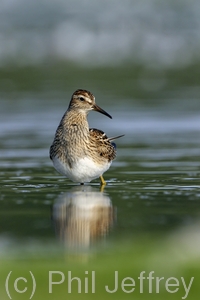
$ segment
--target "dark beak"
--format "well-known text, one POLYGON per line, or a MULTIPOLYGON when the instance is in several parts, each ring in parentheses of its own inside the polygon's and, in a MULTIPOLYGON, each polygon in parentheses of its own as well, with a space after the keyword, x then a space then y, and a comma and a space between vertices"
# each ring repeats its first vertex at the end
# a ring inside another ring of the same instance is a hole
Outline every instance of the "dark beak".
POLYGON ((94 104, 93 106, 93 110, 97 111, 98 112, 103 114, 112 119, 112 118, 108 113, 98 106, 99 105, 94 104))

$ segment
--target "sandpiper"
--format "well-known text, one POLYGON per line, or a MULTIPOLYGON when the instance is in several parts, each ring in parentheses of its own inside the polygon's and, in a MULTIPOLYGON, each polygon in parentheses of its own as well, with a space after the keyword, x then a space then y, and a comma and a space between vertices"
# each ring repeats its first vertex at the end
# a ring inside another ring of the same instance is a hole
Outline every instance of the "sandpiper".
POLYGON ((100 177, 101 185, 105 185, 106 183, 103 177, 103 173, 108 170, 113 160, 116 156, 116 145, 111 141, 124 135, 111 138, 108 138, 103 131, 93 128, 89 128, 87 117, 89 111, 93 110, 101 113, 112 119, 110 115, 96 104, 94 95, 90 92, 86 90, 78 89, 73 94, 69 106, 62 118, 56 131, 53 143, 50 148, 50 157, 53 162, 55 169, 60 173, 75 182, 83 184, 96 178, 100 177))

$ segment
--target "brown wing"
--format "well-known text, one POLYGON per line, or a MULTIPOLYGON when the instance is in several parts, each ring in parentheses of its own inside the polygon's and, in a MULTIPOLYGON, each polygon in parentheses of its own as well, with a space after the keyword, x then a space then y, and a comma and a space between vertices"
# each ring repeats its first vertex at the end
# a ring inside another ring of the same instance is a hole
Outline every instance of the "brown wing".
POLYGON ((95 141, 96 147, 96 149, 99 155, 105 158, 109 161, 113 160, 116 156, 115 144, 110 143, 109 139, 103 131, 93 128, 91 128, 90 130, 89 128, 90 138, 95 141))

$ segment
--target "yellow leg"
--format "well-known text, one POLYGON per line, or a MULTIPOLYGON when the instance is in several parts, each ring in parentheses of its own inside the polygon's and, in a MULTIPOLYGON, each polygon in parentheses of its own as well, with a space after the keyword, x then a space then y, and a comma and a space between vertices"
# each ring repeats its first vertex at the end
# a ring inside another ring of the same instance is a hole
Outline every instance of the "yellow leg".
POLYGON ((100 192, 102 192, 103 194, 105 186, 106 185, 101 185, 100 188, 100 192))
POLYGON ((104 179, 102 175, 100 176, 101 186, 105 186, 106 185, 106 181, 104 179))

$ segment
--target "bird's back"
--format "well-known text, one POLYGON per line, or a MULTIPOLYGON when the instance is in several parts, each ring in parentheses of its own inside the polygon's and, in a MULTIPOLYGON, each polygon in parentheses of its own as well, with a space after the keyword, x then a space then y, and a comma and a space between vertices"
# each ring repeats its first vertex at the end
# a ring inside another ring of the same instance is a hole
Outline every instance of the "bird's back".
POLYGON ((100 157, 99 158, 101 161, 102 159, 103 158, 109 162, 111 162, 116 156, 116 149, 113 143, 110 142, 109 139, 103 131, 93 128, 89 129, 89 130, 91 145, 93 144, 94 146, 92 147, 96 148, 96 155, 100 157))

